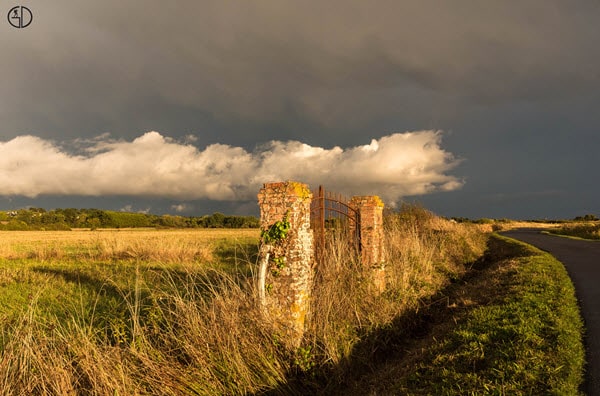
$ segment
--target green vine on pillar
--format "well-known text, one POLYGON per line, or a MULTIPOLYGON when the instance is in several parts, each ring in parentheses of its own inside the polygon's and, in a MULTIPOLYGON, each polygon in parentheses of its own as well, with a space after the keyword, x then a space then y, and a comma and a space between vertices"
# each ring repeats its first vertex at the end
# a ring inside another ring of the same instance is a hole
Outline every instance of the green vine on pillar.
POLYGON ((291 225, 288 219, 289 212, 288 210, 282 220, 276 222, 267 229, 261 232, 261 240, 268 245, 272 245, 272 251, 273 255, 270 261, 275 265, 271 269, 272 276, 276 277, 280 275, 281 271, 285 266, 285 256, 278 256, 277 253, 281 253, 282 249, 285 251, 283 247, 283 242, 287 236, 290 229, 291 225))
POLYGON ((265 244, 270 244, 275 243, 280 241, 286 238, 288 232, 291 226, 288 220, 288 214, 287 212, 282 220, 276 222, 267 229, 262 231, 261 232, 261 238, 265 244))

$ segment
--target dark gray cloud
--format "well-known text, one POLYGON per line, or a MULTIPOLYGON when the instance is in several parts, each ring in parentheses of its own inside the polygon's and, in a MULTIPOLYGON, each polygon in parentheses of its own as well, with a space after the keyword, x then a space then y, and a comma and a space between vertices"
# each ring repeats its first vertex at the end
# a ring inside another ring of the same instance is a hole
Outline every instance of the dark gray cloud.
POLYGON ((595 42, 600 32, 595 18, 600 12, 594 2, 579 2, 578 7, 558 1, 498 2, 346 2, 241 2, 178 2, 169 6, 157 1, 105 2, 100 3, 40 2, 33 5, 37 23, 27 32, 2 36, 11 57, 3 57, 2 65, 12 77, 3 88, 15 106, 3 107, 7 113, 26 106, 59 126, 57 119, 67 116, 107 120, 127 117, 127 111, 151 100, 196 108, 220 119, 270 120, 287 114, 290 108, 325 126, 341 127, 385 115, 405 105, 417 91, 431 91, 452 96, 462 102, 546 101, 557 95, 568 96, 598 90, 599 57, 595 42))
POLYGON ((157 1, 51 2, 31 0, 35 23, 21 31, 2 24, 0 70, 4 77, 0 100, 0 140, 7 141, 26 133, 59 142, 106 132, 130 140, 153 129, 177 138, 194 133, 199 148, 215 142, 251 149, 270 140, 298 140, 311 145, 351 147, 398 131, 432 129, 449 131, 444 141, 449 151, 467 160, 455 170, 479 191, 490 191, 485 182, 507 191, 490 192, 512 197, 530 190, 508 181, 491 159, 514 161, 520 165, 506 168, 526 184, 539 184, 539 191, 553 191, 551 178, 557 174, 585 179, 585 170, 596 163, 589 149, 600 121, 594 109, 600 92, 600 53, 598 48, 600 5, 594 1, 535 0, 518 2, 492 1, 377 1, 287 2, 157 1), (557 170, 551 165, 558 155, 588 160, 557 170), (565 133, 571 135, 579 154, 565 153, 565 133), (532 168, 532 157, 540 167, 555 169, 546 173, 532 168), (537 157, 528 154, 540 147, 546 147, 537 157))

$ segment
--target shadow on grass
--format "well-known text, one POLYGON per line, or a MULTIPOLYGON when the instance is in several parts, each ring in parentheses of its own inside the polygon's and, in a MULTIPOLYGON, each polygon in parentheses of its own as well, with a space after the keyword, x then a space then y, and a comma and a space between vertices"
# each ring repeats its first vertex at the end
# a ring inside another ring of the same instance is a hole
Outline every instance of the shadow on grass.
POLYGON ((468 270, 463 277, 454 280, 446 287, 434 295, 421 301, 418 307, 398 316, 390 324, 359 336, 361 341, 356 344, 347 359, 334 366, 328 365, 317 367, 309 373, 293 373, 288 377, 288 381, 277 388, 258 394, 265 395, 357 395, 370 394, 368 390, 370 386, 378 387, 378 383, 387 379, 380 373, 389 369, 390 365, 404 366, 407 372, 418 362, 418 358, 434 337, 441 337, 452 328, 464 321, 470 312, 480 306, 504 299, 506 289, 511 285, 505 280, 490 290, 490 280, 491 268, 500 261, 513 257, 529 256, 535 253, 524 246, 501 237, 494 236, 489 239, 487 249, 481 258, 467 266, 468 270), (468 304, 455 304, 468 299, 468 304))
POLYGON ((150 300, 150 292, 142 287, 136 292, 135 287, 125 288, 106 279, 99 278, 92 275, 76 269, 55 268, 45 266, 32 268, 33 271, 63 279, 68 284, 75 286, 72 300, 58 301, 55 307, 47 307, 46 310, 52 310, 60 322, 75 320, 80 323, 86 323, 103 332, 113 344, 126 342, 132 338, 132 314, 131 309, 133 305, 138 304, 143 307, 147 307, 150 300))
POLYGON ((32 271, 39 273, 56 276, 61 278, 67 282, 77 284, 85 287, 100 294, 114 297, 118 297, 122 295, 122 290, 115 285, 80 271, 76 270, 70 270, 43 266, 33 268, 32 271))
POLYGON ((133 269, 123 269, 131 274, 124 273, 122 285, 111 281, 100 274, 96 276, 75 268, 67 269, 44 266, 34 268, 33 271, 63 279, 74 292, 62 293, 71 297, 44 307, 46 313, 56 317, 60 322, 67 323, 74 319, 79 323, 85 323, 100 331, 112 345, 130 343, 134 336, 133 331, 134 323, 160 331, 167 325, 161 312, 170 310, 171 298, 162 298, 168 295, 192 301, 197 300, 209 301, 222 289, 247 283, 245 274, 231 274, 218 270, 185 271, 181 269, 154 267, 144 267, 144 271, 138 274, 133 269))
POLYGON ((237 243, 233 245, 229 243, 221 243, 215 248, 214 253, 223 270, 230 273, 243 275, 247 277, 252 275, 253 270, 258 260, 259 246, 257 243, 249 243, 237 243))

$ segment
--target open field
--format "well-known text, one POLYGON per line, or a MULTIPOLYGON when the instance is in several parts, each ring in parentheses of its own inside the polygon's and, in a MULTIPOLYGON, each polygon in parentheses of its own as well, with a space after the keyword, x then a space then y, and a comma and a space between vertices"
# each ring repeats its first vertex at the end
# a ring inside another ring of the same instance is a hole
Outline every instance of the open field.
POLYGON ((404 334, 395 332, 397 321, 423 311, 427 301, 468 275, 483 255, 489 236, 481 225, 459 224, 436 217, 422 208, 405 207, 401 212, 386 217, 386 245, 390 258, 386 266, 388 287, 384 294, 374 295, 364 280, 368 275, 340 238, 331 239, 325 264, 319 267, 305 340, 299 350, 285 350, 260 315, 255 290, 256 254, 259 230, 225 230, 107 230, 59 232, 0 232, 0 349, 0 388, 11 394, 121 394, 207 395, 272 393, 279 394, 303 394, 335 388, 357 375, 356 369, 367 370, 404 334))
POLYGON ((79 319, 91 319, 90 325, 104 329, 114 341, 119 342, 130 335, 127 307, 129 298, 141 298, 132 294, 136 291, 148 296, 150 290, 163 291, 186 281, 185 277, 218 270, 233 276, 250 277, 257 249, 258 230, 210 230, 206 229, 180 230, 131 229, 125 230, 32 231, 0 231, 0 319, 5 323, 14 321, 34 304, 37 313, 45 320, 69 320, 79 315, 79 319))
MULTIPOLYGON (((35 295, 57 311, 61 311, 63 305, 87 293, 90 299, 96 298, 93 294, 101 290, 106 296, 106 290, 112 290, 112 297, 118 299, 119 290, 128 290, 137 279, 152 284, 158 282, 163 273, 175 273, 212 269, 250 274, 251 263, 257 250, 258 230, 153 230, 130 229, 132 230, 58 231, 0 231, 0 303, 0 315, 14 312, 17 307, 24 306, 30 296, 35 295)), ((85 305, 94 301, 77 301, 85 305)), ((53 310, 44 307, 47 313, 53 310)))
POLYGON ((495 220, 483 221, 479 220, 478 223, 482 230, 490 232, 495 231, 503 231, 520 228, 536 228, 549 230, 554 229, 561 226, 559 224, 551 222, 532 221, 510 220, 495 220))
POLYGON ((213 249, 224 244, 232 247, 258 243, 259 233, 258 229, 175 229, 171 230, 135 229, 99 229, 95 230, 79 229, 72 231, 0 231, 0 259, 37 259, 42 260, 53 259, 79 260, 83 259, 96 260, 140 259, 159 262, 211 262, 213 249))

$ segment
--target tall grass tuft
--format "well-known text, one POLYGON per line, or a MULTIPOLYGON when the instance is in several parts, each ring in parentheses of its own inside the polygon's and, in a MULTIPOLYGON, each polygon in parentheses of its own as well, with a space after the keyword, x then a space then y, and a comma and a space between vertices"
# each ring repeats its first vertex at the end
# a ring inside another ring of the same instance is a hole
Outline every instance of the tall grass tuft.
POLYGON ((186 282, 173 278, 170 288, 144 295, 141 289, 147 289, 148 285, 138 284, 139 289, 122 295, 129 312, 128 332, 117 340, 109 329, 111 318, 106 318, 107 328, 94 328, 91 316, 99 313, 74 312, 70 321, 44 320, 35 296, 23 316, 3 331, 5 341, 0 363, 0 387, 9 394, 89 394, 108 395, 153 394, 170 395, 191 394, 214 395, 257 392, 284 382, 287 371, 286 361, 263 323, 255 306, 253 292, 239 279, 219 271, 208 270, 185 273, 186 282))

